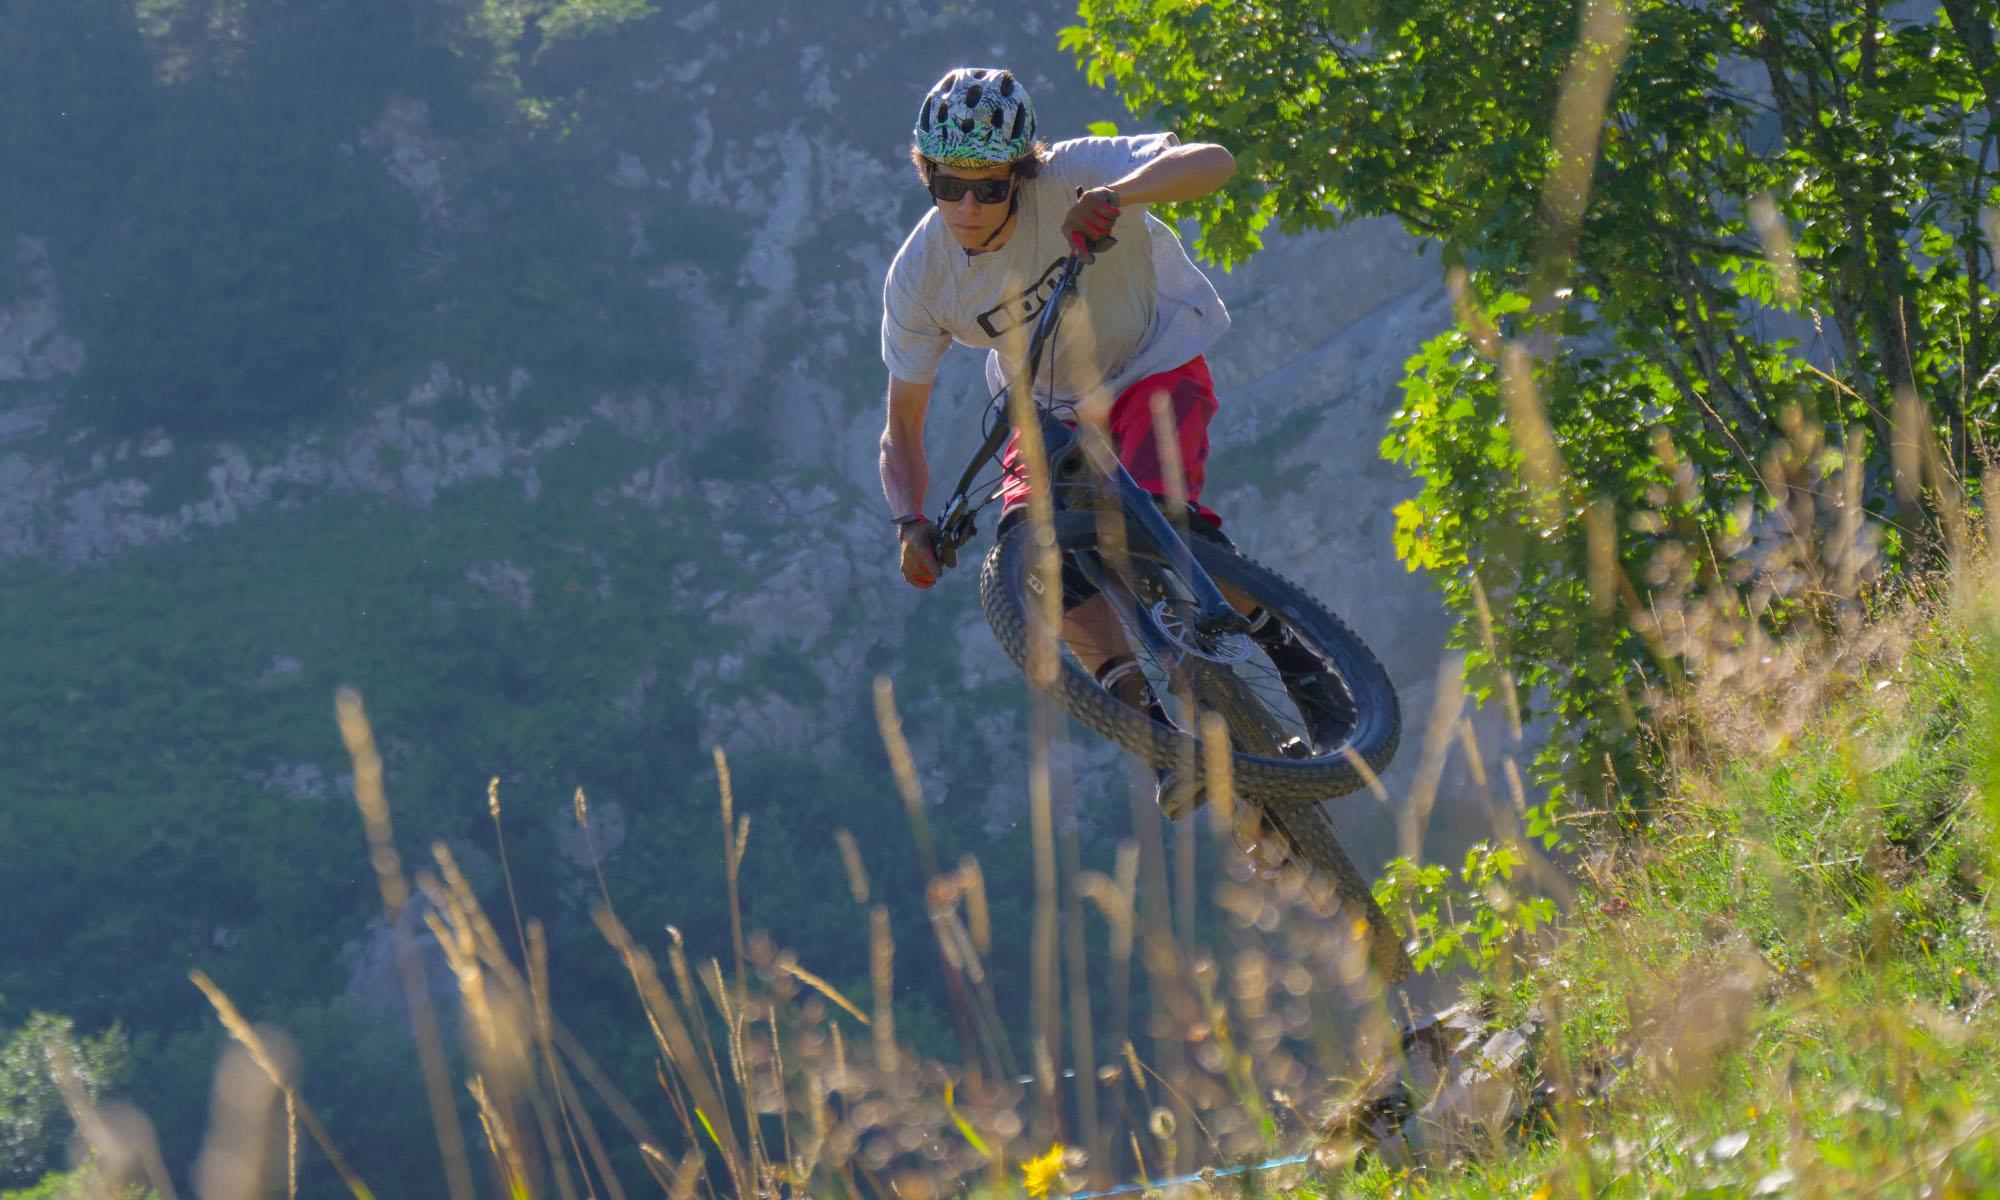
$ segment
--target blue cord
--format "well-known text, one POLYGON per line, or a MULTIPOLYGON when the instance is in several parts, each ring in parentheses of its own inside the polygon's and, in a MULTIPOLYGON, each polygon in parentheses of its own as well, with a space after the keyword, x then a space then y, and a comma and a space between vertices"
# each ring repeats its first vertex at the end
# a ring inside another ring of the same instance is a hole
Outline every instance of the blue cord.
POLYGON ((1138 1182, 1100 1191, 1071 1193, 1053 1200, 1092 1200, 1136 1193, 1150 1189, 1177 1186, 1193 1183, 1212 1176, 1218 1178, 1273 1169, 1284 1166, 1299 1165, 1311 1161, 1313 1155, 1305 1153, 1257 1164, 1218 1169, 1212 1172, 1196 1172, 1161 1180, 1138 1182))

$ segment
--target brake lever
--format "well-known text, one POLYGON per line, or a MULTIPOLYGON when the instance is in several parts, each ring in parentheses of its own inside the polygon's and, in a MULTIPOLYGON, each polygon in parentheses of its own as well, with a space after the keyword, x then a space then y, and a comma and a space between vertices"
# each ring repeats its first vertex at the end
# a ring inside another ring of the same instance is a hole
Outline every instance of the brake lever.
POLYGON ((957 566, 957 550, 977 534, 965 500, 962 496, 956 498, 949 504, 934 528, 931 537, 931 547, 941 566, 947 569, 957 566))

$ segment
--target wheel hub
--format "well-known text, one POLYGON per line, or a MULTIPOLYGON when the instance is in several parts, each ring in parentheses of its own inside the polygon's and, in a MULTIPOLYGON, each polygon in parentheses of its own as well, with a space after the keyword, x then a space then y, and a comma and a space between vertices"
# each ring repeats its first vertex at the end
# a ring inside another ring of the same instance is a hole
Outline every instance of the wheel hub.
POLYGON ((1182 652, 1212 662, 1230 664, 1246 661, 1253 649, 1253 643, 1247 634, 1242 632, 1205 633, 1196 627, 1191 608, 1185 604, 1163 599, 1153 604, 1150 611, 1155 622, 1172 644, 1182 652))

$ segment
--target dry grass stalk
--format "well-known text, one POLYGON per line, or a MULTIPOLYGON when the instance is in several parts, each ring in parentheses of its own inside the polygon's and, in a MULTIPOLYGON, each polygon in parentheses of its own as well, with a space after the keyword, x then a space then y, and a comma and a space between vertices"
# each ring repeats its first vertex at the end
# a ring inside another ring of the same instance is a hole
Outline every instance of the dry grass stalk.
POLYGON ((753 1179, 763 1180, 769 1156, 764 1146, 745 1049, 744 1034, 747 1023, 741 1004, 734 1001, 725 982, 719 961, 711 958, 707 975, 700 976, 723 1023, 730 1076, 735 1085, 735 1093, 744 1110, 746 1142, 749 1154, 749 1172, 753 1179))
MULTIPOLYGON (((558 1192, 562 1200, 575 1200, 575 1192, 561 1148, 565 1145, 577 1163, 584 1161, 571 1112, 572 1087, 568 1083, 557 1056, 549 988, 547 943, 540 923, 529 923, 523 938, 533 1041, 553 1095, 554 1113, 549 1112, 549 1104, 537 1093, 536 1110, 558 1192), (554 1124, 559 1118, 562 1127, 560 1138, 554 1124)), ((648 1139, 640 1138, 642 1148, 648 1139)))
POLYGON ((489 1150, 504 1193, 511 1197, 525 1197, 533 1194, 527 1169, 511 1133, 510 1122, 503 1114, 490 1096, 482 1078, 475 1074, 468 1082, 468 1092, 473 1098, 489 1150))
POLYGON ((817 975, 805 969, 787 956, 780 962, 780 969, 827 997, 865 1026, 871 1024, 868 1016, 829 983, 817 975))
POLYGON ((594 876, 600 890, 600 896, 607 907, 612 905, 602 863, 602 855, 595 839, 595 834, 590 822, 588 800, 584 789, 579 786, 573 792, 573 812, 578 827, 584 838, 586 851, 592 865, 594 876))
POLYGON ((726 755, 722 746, 713 747, 713 757, 719 784, 728 908, 737 981, 740 989, 745 977, 745 949, 742 922, 739 881, 742 849, 748 834, 747 824, 739 828, 735 820, 733 788, 726 755))
MULTIPOLYGON (((1028 480, 1028 515, 1034 552, 1029 569, 1034 577, 1050 582, 1060 578, 1060 553, 1054 537, 1050 466, 1031 390, 1019 382, 1008 390, 1008 418, 1016 430, 1019 460, 1028 480)), ((1059 639, 1061 627, 1060 588, 1050 585, 1042 587, 1029 615, 1028 676, 1035 689, 1045 691, 1054 685, 1061 664, 1059 639)))
POLYGON ((1134 891, 1136 887, 1137 848, 1134 843, 1121 844, 1115 877, 1093 871, 1082 871, 1072 883, 1077 895, 1097 905, 1109 929, 1108 948, 1111 960, 1110 985, 1112 1001, 1112 1027, 1121 1042, 1129 1040, 1129 1013, 1132 951, 1135 943, 1134 891))
MULTIPOLYGON (((712 1137, 722 1153, 738 1195, 747 1193, 754 1177, 747 1170, 748 1163, 729 1117, 729 1109, 722 1097, 719 1071, 714 1077, 702 1070, 701 1060, 680 1013, 662 985, 650 956, 638 947, 617 917, 607 909, 599 909, 594 915, 600 930, 624 961, 638 991, 665 1059, 694 1096, 696 1115, 716 1114, 701 1127, 712 1137)), ((690 1138, 698 1137, 690 1127, 690 1138)))
MULTIPOLYGON (((553 1024, 554 1040, 565 1060, 573 1065, 593 1091, 617 1117, 627 1133, 646 1155, 650 1167, 659 1157, 661 1140, 650 1128, 644 1119, 586 1051, 559 1021, 553 1024)), ((589 1113, 580 1106, 578 1092, 565 1069, 559 1063, 553 1073, 553 1079, 565 1103, 573 1108, 580 1123, 589 1128, 589 1113)), ((693 1124, 687 1118, 678 1094, 670 1090, 669 1095, 675 1102, 685 1130, 692 1132, 693 1124)), ((583 1161, 578 1152, 577 1161, 583 1161)))
MULTIPOLYGON (((1469 582, 1483 648, 1489 660, 1495 662, 1503 661, 1495 630, 1494 618, 1486 590, 1479 576, 1475 573, 1469 582)), ((1501 671, 1498 680, 1511 738, 1516 743, 1522 742, 1523 730, 1520 702, 1511 672, 1501 671)))
POLYGON ((1178 525, 1184 528, 1187 519, 1188 483, 1182 458, 1179 436, 1170 394, 1164 389, 1159 389, 1149 399, 1153 430, 1162 472, 1167 489, 1168 515, 1178 525))
MULTIPOLYGON (((684 941, 678 927, 669 925, 665 929, 669 936, 669 959, 683 1011, 692 1016, 698 1016, 702 1010, 694 980, 695 976, 688 963, 684 941)), ((719 1081, 725 1078, 709 1031, 709 1021, 697 1019, 693 1024, 702 1050, 706 1057, 710 1078, 719 1081)))
POLYGON ((1563 491, 1566 473, 1554 433, 1534 381, 1534 361, 1526 347, 1516 342, 1507 342, 1501 352, 1501 386, 1514 447, 1521 456, 1522 477, 1528 488, 1530 509, 1544 526, 1553 527, 1564 521, 1567 506, 1563 491))
POLYGON ((887 908, 879 905, 871 910, 870 963, 874 997, 875 1018, 872 1024, 878 1068, 890 1076, 895 1075, 898 1061, 893 1003, 893 968, 894 946, 887 908))
POLYGON ((1035 901, 1030 938, 1030 1053, 1043 1128, 1038 1131, 1038 1140, 1052 1139, 1057 1082, 1054 1046, 1060 1036, 1060 976, 1057 945, 1060 911, 1057 897, 1058 873, 1055 846, 1051 751, 1058 711, 1045 695, 1039 695, 1032 704, 1030 740, 1029 806, 1035 890, 1035 901))
POLYGON ((1773 267, 1779 297, 1785 308, 1797 311, 1801 295, 1796 257, 1789 230, 1770 193, 1761 192, 1751 199, 1748 210, 1752 226, 1758 235, 1765 255, 1773 267))
POLYGON ((939 872, 939 863, 923 802, 921 785, 913 756, 896 707, 892 682, 887 675, 877 675, 873 687, 874 704, 878 727, 906 815, 912 829, 927 876, 936 876, 939 872))
POLYGON ((1420 860, 1432 813, 1457 724, 1465 704, 1463 656, 1453 653, 1439 665, 1432 710, 1424 732, 1422 749, 1409 797, 1401 806, 1398 825, 1398 853, 1414 862, 1420 860))
MULTIPOLYGON (((373 1200, 373 1194, 355 1173, 292 1082, 290 1072, 280 1066, 280 1059, 234 1005, 233 1001, 203 973, 197 970, 190 973, 190 979, 214 1007, 223 1026, 251 1057, 252 1061, 292 1100, 298 1119, 305 1127, 356 1200, 373 1200)), ((161 1189, 157 1180, 154 1184, 165 1200, 171 1200, 171 1187, 161 1189)))
POLYGON ((992 928, 984 877, 976 858, 969 854, 961 857, 958 874, 964 885, 967 924, 972 944, 979 955, 986 955, 991 951, 992 928))
POLYGON ((858 846, 850 832, 844 828, 835 830, 835 840, 843 861, 853 898, 858 906, 868 906, 870 894, 870 884, 858 846))
POLYGON ((1210 815, 1215 828, 1220 831, 1235 831, 1238 816, 1233 777, 1233 755, 1226 721, 1217 713, 1202 713, 1198 727, 1203 749, 1204 780, 1207 792, 1210 815))
POLYGON ((1629 17, 1623 0, 1588 0, 1583 9, 1581 34, 1563 77, 1553 129, 1554 166, 1541 191, 1544 239, 1538 255, 1544 288, 1567 275, 1598 156, 1607 100, 1630 41, 1629 17))
POLYGON ((143 1177, 162 1200, 175 1200, 175 1193, 149 1122, 135 1109, 122 1105, 99 1107, 63 1040, 49 1037, 41 1046, 53 1080, 86 1154, 76 1185, 91 1192, 89 1200, 120 1200, 143 1177))
POLYGON ((526 942, 521 914, 505 840, 500 797, 500 777, 495 776, 490 779, 488 787, 488 802, 489 812, 494 828, 497 849, 503 874, 503 878, 517 937, 516 945, 525 953, 526 942))
POLYGON ((411 894, 397 854, 383 780, 382 764, 359 693, 344 687, 335 697, 338 724, 353 765, 355 797, 362 816, 415 1039, 435 1131, 444 1165, 447 1187, 452 1200, 473 1200, 473 1189, 464 1137, 456 1116, 442 1044, 420 957, 399 920, 411 894))
MULTIPOLYGON (((783 1162, 786 1173, 796 1172, 797 1168, 790 1119, 790 1107, 782 1044, 775 1009, 767 1009, 763 1019, 770 1035, 772 1092, 774 1099, 774 1109, 780 1121, 784 1149, 783 1162)), ((794 1181, 802 1183, 809 1173, 805 1176, 793 1175, 794 1181)))

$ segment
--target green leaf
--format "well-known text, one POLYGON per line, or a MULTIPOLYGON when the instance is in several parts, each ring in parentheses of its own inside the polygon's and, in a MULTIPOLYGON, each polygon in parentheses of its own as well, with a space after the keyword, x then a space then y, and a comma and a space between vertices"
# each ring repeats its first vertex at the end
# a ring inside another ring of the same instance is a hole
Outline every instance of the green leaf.
POLYGON ((715 1129, 707 1116, 700 1108, 696 1107, 694 1112, 703 1129, 718 1148, 723 1150, 723 1146, 715 1129))

